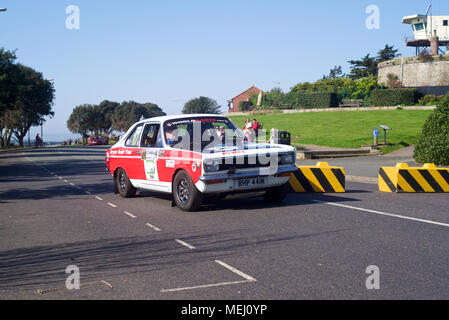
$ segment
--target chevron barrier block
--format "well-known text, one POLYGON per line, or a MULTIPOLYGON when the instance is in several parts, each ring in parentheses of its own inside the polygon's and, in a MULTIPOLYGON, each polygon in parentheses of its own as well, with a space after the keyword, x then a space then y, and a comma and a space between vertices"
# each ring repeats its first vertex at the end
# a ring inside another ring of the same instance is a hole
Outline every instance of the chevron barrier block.
POLYGON ((449 192, 449 169, 444 169, 438 168, 433 164, 426 164, 422 167, 410 167, 404 163, 400 163, 393 167, 382 167, 379 171, 379 189, 381 192, 400 193, 436 193, 449 192))
POLYGON ((298 170, 291 174, 291 177, 289 181, 291 192, 296 193, 345 193, 345 181, 346 177, 344 168, 338 167, 330 167, 327 162, 320 162, 315 166, 298 166, 298 170))

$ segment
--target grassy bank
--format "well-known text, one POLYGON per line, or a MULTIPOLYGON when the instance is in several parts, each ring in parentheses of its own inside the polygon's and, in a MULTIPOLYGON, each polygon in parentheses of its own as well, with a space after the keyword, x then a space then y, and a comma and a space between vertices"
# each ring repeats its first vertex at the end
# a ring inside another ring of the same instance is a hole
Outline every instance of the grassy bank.
MULTIPOLYGON (((379 129, 380 132, 379 141, 383 141, 383 130, 377 126, 383 124, 388 126, 394 130, 388 131, 387 140, 388 145, 381 147, 382 151, 387 153, 416 143, 423 125, 425 121, 432 111, 430 110, 375 110, 371 111, 353 111, 331 112, 298 113, 288 114, 272 114, 256 116, 257 120, 263 124, 268 133, 271 128, 275 128, 291 132, 292 138, 299 137, 291 143, 300 144, 310 144, 323 146, 349 148, 358 148, 362 145, 373 144, 373 138, 372 129, 379 129)), ((235 117, 230 117, 238 126, 243 127, 246 116, 237 116, 235 117)))

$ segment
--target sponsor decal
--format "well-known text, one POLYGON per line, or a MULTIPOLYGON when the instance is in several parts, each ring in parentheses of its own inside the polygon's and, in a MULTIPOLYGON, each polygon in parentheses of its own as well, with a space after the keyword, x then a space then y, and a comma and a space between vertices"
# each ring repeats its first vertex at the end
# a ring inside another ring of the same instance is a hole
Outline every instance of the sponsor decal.
POLYGON ((166 160, 166 167, 169 168, 175 168, 175 160, 166 160))
POLYGON ((148 180, 158 180, 157 163, 157 159, 149 159, 145 160, 144 161, 144 167, 147 181, 148 180))
POLYGON ((196 163, 195 160, 192 164, 192 171, 195 172, 196 172, 197 169, 200 169, 201 163, 201 161, 200 160, 196 160, 196 163))

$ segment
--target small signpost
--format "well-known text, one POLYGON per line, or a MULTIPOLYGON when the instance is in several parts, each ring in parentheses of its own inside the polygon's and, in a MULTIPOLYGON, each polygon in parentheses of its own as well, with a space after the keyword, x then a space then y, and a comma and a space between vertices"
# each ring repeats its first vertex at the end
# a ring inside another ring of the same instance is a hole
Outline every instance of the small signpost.
POLYGON ((375 129, 373 131, 374 141, 374 145, 377 146, 378 144, 379 130, 375 129))
POLYGON ((387 143, 387 132, 388 130, 392 130, 392 129, 385 125, 379 125, 379 127, 381 127, 384 131, 384 140, 383 144, 386 145, 387 143))

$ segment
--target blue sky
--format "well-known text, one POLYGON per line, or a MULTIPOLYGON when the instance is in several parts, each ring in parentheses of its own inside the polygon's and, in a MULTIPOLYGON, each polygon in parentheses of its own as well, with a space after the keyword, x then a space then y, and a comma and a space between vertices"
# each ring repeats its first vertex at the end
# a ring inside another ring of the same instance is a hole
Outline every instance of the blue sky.
MULTIPOLYGON (((179 114, 186 100, 203 95, 216 99, 225 112, 227 108, 226 101, 252 85, 264 90, 280 86, 285 92, 299 82, 317 80, 333 66, 340 65, 348 73, 348 60, 360 58, 368 53, 374 55, 387 44, 394 45, 406 56, 413 55, 414 50, 404 46, 404 36, 413 34, 411 28, 400 23, 403 16, 424 12, 429 2, 421 0, 363 0, 267 1, 237 0, 219 1, 213 0, 167 1, 45 0, 35 1, 0 0, 0 7, 6 7, 9 11, 0 13, 0 47, 10 50, 17 49, 18 61, 43 73, 45 77, 55 81, 56 97, 54 108, 56 115, 44 125, 44 136, 67 134, 66 122, 73 108, 84 103, 96 104, 106 99, 117 101, 131 100, 156 103, 168 114, 179 114), (364 26, 368 16, 365 11, 368 5, 377 5, 380 9, 380 30, 369 30, 364 26), (80 10, 80 30, 66 29, 66 7, 76 4, 80 10)), ((449 2, 445 0, 433 0, 433 14, 449 14, 449 2)))

